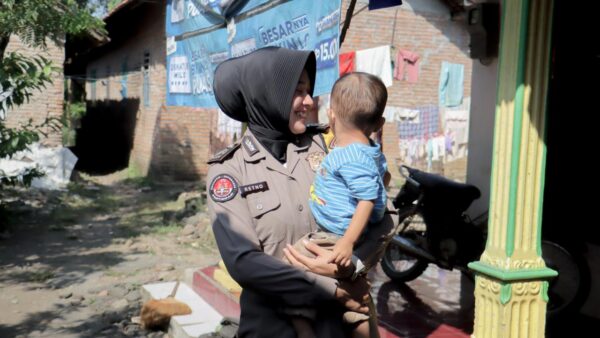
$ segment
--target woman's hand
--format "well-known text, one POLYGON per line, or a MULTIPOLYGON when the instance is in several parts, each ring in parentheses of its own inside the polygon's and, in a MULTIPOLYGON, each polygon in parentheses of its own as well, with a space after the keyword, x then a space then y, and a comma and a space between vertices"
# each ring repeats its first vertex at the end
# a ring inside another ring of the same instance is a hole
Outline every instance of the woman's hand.
MULTIPOLYGON (((284 254, 291 264, 297 267, 322 275, 335 278, 341 278, 349 276, 352 272, 354 267, 352 265, 349 270, 332 263, 327 263, 332 256, 332 252, 317 245, 311 242, 306 242, 305 246, 308 250, 316 255, 315 259, 308 257, 300 253, 290 245, 284 250, 284 254)), ((340 280, 335 293, 335 298, 349 310, 364 313, 368 313, 369 292, 370 286, 368 281, 365 277, 361 276, 353 281, 340 280)))
POLYGON ((369 289, 370 291, 370 284, 364 276, 360 276, 352 282, 344 280, 340 281, 335 295, 337 300, 345 306, 348 310, 367 314, 369 310, 368 306, 370 298, 369 289))
POLYGON ((350 276, 352 274, 354 267, 350 266, 346 268, 337 265, 333 263, 329 263, 332 257, 332 252, 319 246, 316 244, 308 241, 305 245, 305 248, 317 256, 313 258, 305 256, 293 248, 293 246, 289 245, 283 250, 285 255, 292 265, 312 272, 321 275, 334 278, 342 278, 350 276))

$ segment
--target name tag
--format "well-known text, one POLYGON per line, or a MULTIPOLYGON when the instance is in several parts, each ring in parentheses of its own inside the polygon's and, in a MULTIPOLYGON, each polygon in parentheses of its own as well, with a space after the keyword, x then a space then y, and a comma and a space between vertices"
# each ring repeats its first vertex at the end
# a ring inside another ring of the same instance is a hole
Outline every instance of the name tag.
POLYGON ((240 191, 241 197, 245 197, 249 194, 257 192, 265 191, 270 190, 266 181, 262 181, 264 182, 260 182, 242 186, 239 187, 240 191))

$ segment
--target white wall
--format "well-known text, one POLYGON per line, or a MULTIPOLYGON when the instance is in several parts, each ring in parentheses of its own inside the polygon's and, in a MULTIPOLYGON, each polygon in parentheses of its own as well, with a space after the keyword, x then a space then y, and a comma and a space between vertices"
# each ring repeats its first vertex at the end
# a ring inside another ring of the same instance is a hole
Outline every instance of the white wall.
POLYGON ((489 65, 483 65, 478 60, 474 60, 472 69, 471 102, 469 134, 469 142, 467 172, 466 182, 477 186, 481 191, 482 195, 480 199, 476 200, 468 211, 470 217, 476 217, 487 211, 489 207, 491 170, 493 149, 493 141, 495 108, 497 92, 497 75, 498 59, 494 58, 489 65))

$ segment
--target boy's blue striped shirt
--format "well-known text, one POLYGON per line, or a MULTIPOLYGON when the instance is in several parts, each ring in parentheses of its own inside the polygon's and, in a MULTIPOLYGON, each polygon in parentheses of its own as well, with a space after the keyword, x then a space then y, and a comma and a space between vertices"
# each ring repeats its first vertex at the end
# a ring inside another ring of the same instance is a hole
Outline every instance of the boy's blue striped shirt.
POLYGON ((370 223, 378 223, 383 217, 386 204, 386 193, 383 182, 384 175, 387 170, 387 163, 379 145, 375 144, 370 146, 358 143, 354 143, 344 147, 333 148, 330 153, 326 156, 316 174, 309 204, 317 223, 326 230, 337 234, 343 235, 349 225, 359 200, 374 200, 375 206, 369 220, 370 223))

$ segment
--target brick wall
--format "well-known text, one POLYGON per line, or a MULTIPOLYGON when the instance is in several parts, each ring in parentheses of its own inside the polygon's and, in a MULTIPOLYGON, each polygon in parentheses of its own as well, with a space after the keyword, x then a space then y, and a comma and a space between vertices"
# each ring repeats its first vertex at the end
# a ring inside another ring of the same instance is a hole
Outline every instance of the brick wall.
MULTIPOLYGON (((412 84, 394 79, 393 86, 388 88, 389 97, 387 105, 413 109, 420 106, 431 105, 438 106, 438 85, 442 61, 464 64, 464 98, 471 96, 471 83, 472 61, 468 55, 469 36, 464 23, 451 21, 449 9, 439 2, 430 0, 406 1, 400 6, 370 11, 366 9, 359 12, 368 2, 364 0, 359 0, 356 5, 352 21, 340 50, 341 53, 371 48, 383 45, 392 45, 392 62, 398 50, 409 50, 420 55, 419 75, 417 83, 412 84)), ((389 163, 391 173, 398 179, 396 160, 399 156, 397 124, 393 122, 384 126, 384 152, 389 163)), ((344 20, 349 0, 342 0, 341 20, 344 20)), ((465 167, 457 171, 453 168, 452 173, 463 171, 459 176, 464 177, 465 167)))
MULTIPOLYGON (((88 66, 88 77, 95 73, 98 78, 96 82, 96 100, 121 100, 122 63, 127 59, 127 97, 140 99, 130 163, 137 167, 142 173, 173 179, 196 179, 207 172, 206 159, 213 153, 225 146, 215 135, 217 131, 217 115, 216 110, 185 107, 165 107, 166 90, 164 1, 156 3, 146 3, 128 17, 143 17, 140 22, 126 26, 123 35, 127 37, 114 44, 88 66), (144 51, 150 52, 150 107, 143 105, 142 71, 144 51)), ((384 45, 392 45, 397 49, 408 49, 421 55, 419 81, 415 84, 397 81, 389 89, 389 105, 410 108, 431 104, 437 105, 439 75, 442 61, 465 64, 465 97, 470 97, 471 61, 468 57, 468 35, 463 24, 451 21, 449 11, 445 6, 437 2, 437 10, 430 10, 430 6, 411 7, 407 5, 374 11, 365 10, 355 15, 340 52, 363 49, 384 45)), ((392 121, 384 126, 384 149, 392 174, 397 176, 396 160, 399 156, 397 125, 392 121)), ((349 1, 343 0, 342 21, 349 1)), ((360 0, 356 7, 357 11, 367 2, 360 0)), ((90 100, 91 88, 88 82, 87 95, 90 100)))
MULTIPOLYGON (((47 85, 45 89, 34 92, 29 102, 8 112, 6 121, 6 125, 11 128, 27 123, 29 119, 33 119, 34 124, 39 124, 49 117, 61 118, 63 110, 63 89, 64 83, 62 73, 62 69, 65 55, 64 48, 62 44, 57 45, 50 41, 47 42, 47 50, 35 49, 26 46, 18 37, 13 35, 10 39, 6 52, 15 51, 27 56, 42 55, 51 61, 54 66, 58 68, 57 75, 53 77, 53 83, 47 85)), ((46 145, 53 146, 62 145, 62 135, 60 130, 55 131, 48 127, 41 130, 49 136, 42 138, 41 143, 46 145)))
MULTIPOLYGON (((104 53, 97 59, 89 64, 87 70, 88 79, 97 74, 95 100, 109 100, 117 102, 122 99, 122 84, 126 73, 127 97, 139 99, 139 108, 136 114, 136 124, 129 164, 142 174, 165 179, 197 179, 207 172, 206 161, 209 155, 210 133, 213 121, 211 117, 215 112, 211 110, 187 107, 166 107, 166 64, 165 17, 166 5, 163 1, 146 4, 134 12, 123 15, 143 17, 134 25, 123 24, 123 37, 111 46, 107 46, 104 53), (145 105, 143 91, 144 63, 145 53, 149 53, 148 76, 150 80, 149 93, 149 106, 145 105)), ((86 86, 87 99, 92 101, 92 84, 89 80, 86 86)))
POLYGON ((206 162, 211 152, 211 142, 212 136, 217 127, 216 118, 216 110, 210 109, 169 106, 163 108, 160 114, 158 123, 159 127, 155 139, 155 144, 151 166, 150 174, 165 179, 200 179, 209 171, 206 162))

